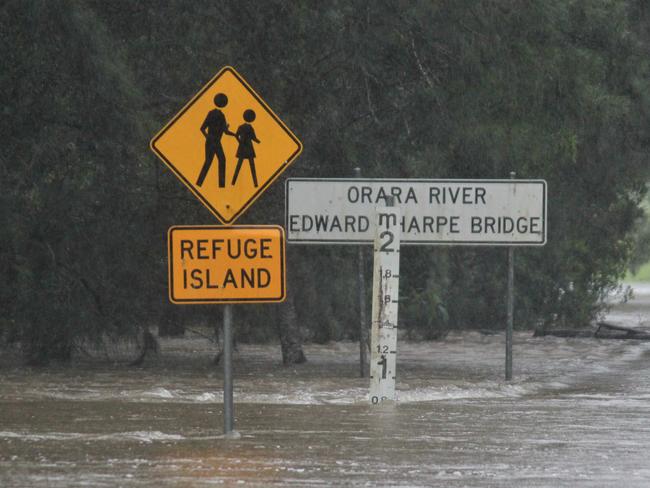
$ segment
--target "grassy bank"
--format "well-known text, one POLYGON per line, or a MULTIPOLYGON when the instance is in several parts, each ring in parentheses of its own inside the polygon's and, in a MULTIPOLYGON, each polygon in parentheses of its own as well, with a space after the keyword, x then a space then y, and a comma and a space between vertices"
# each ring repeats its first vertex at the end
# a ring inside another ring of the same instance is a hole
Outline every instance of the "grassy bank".
POLYGON ((650 261, 641 266, 635 275, 629 272, 626 276, 626 282, 650 282, 650 261))

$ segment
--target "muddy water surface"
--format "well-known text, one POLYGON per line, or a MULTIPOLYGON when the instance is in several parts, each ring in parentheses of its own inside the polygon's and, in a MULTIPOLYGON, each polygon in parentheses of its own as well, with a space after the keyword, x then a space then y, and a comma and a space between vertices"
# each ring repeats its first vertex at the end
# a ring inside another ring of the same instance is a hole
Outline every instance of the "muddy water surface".
MULTIPOLYGON (((503 382, 503 335, 485 336, 473 332, 449 336, 444 342, 398 344, 398 404, 373 408, 367 404, 368 381, 357 378, 357 344, 348 343, 306 347, 309 363, 293 368, 281 367, 278 346, 241 345, 235 357, 235 413, 239 439, 222 438, 221 370, 209 366, 213 346, 201 338, 163 342, 163 358, 141 369, 90 363, 45 371, 0 369, 0 487, 130 486, 326 486, 557 487, 650 486, 650 343, 596 339, 532 338, 528 332, 515 334, 514 382, 503 382)), ((608 318, 623 325, 650 326, 650 288, 638 287, 636 301, 613 311, 608 318)))

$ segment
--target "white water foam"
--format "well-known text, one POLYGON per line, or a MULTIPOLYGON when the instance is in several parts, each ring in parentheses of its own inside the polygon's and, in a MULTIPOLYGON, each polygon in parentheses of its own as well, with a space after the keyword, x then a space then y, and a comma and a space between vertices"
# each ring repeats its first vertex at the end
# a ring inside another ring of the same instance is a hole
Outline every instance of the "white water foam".
POLYGON ((152 398, 171 399, 176 398, 176 395, 166 388, 159 387, 151 390, 143 392, 142 396, 146 398, 152 398))
POLYGON ((0 439, 17 439, 36 442, 45 441, 72 441, 76 440, 93 441, 118 441, 129 440, 147 443, 151 443, 155 441, 160 441, 183 440, 185 436, 174 434, 167 434, 160 431, 136 431, 122 432, 107 434, 97 434, 66 432, 34 433, 26 433, 6 431, 0 431, 0 439))

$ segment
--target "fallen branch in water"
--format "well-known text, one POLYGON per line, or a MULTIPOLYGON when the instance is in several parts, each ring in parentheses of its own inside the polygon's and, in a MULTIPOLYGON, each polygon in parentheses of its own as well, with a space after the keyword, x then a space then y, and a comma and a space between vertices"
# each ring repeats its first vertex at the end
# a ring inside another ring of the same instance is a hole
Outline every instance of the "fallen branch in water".
POLYGON ((597 322, 598 327, 594 333, 594 337, 602 339, 622 339, 645 340, 650 340, 650 333, 646 330, 620 326, 606 322, 597 322))
POLYGON ((597 327, 593 329, 552 329, 536 328, 532 337, 554 336, 556 337, 609 339, 624 340, 622 339, 635 340, 650 341, 650 331, 644 329, 640 329, 622 326, 603 321, 596 323, 597 327))
POLYGON ((534 331, 533 337, 553 336, 560 337, 564 337, 585 338, 594 337, 594 331, 590 329, 543 329, 539 328, 534 331))

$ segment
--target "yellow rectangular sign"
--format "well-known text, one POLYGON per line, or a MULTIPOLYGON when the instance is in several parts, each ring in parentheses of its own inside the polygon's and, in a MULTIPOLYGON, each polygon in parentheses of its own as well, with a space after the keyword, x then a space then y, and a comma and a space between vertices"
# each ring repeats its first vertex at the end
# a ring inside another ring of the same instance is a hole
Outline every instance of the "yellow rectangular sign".
POLYGON ((168 234, 169 288, 170 301, 177 304, 282 302, 285 298, 286 292, 285 261, 285 241, 284 230, 281 226, 261 225, 244 225, 242 226, 175 226, 170 228, 168 234))

